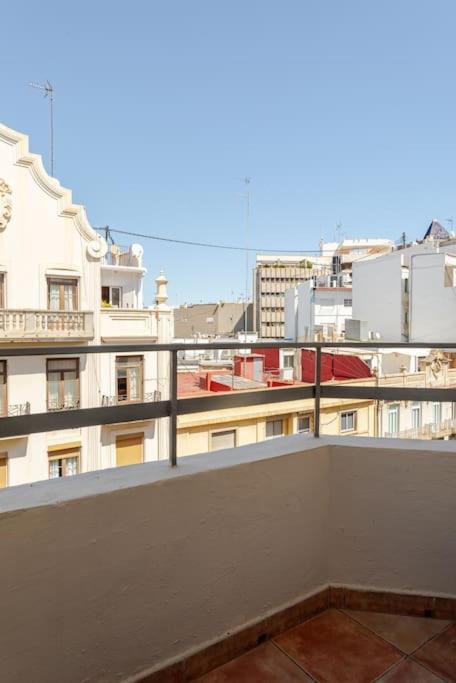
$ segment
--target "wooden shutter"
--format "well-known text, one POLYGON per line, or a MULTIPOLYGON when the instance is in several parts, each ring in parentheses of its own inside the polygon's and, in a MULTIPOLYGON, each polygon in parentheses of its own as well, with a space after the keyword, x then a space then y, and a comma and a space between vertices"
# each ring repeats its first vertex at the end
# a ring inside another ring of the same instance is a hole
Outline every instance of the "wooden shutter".
POLYGON ((122 466, 142 463, 144 459, 143 454, 144 433, 134 434, 117 437, 116 442, 116 462, 117 466, 122 466))
POLYGON ((7 487, 8 483, 8 459, 5 455, 0 455, 0 488, 3 488, 7 487))

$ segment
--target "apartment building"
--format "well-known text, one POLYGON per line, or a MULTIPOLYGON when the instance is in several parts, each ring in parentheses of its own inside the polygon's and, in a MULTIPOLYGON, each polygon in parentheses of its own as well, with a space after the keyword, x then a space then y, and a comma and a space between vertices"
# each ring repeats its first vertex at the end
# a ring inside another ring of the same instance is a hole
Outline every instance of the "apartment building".
MULTIPOLYGON (((314 430, 314 398, 283 401, 274 401, 274 391, 281 387, 298 387, 315 381, 315 352, 310 350, 274 349, 259 349, 248 356, 235 356, 233 366, 227 362, 224 368, 208 370, 201 368, 191 372, 181 371, 178 378, 178 393, 181 398, 209 396, 232 391, 255 392, 267 388, 271 390, 271 402, 245 405, 241 412, 236 408, 194 412, 178 417, 177 446, 178 455, 182 456, 236 447, 294 434, 312 435, 314 430)), ((329 436, 359 436, 433 440, 456 439, 456 404, 450 402, 384 401, 324 398, 321 402, 320 433, 329 436)), ((442 353, 432 353, 422 360, 419 370, 411 372, 404 369, 386 373, 372 372, 364 360, 353 354, 324 351, 322 355, 322 381, 354 387, 451 388, 456 386, 456 368, 451 368, 448 358, 442 353)))
POLYGON ((283 338, 285 334, 285 291, 310 278, 314 272, 314 263, 304 254, 298 257, 294 256, 273 256, 257 255, 254 271, 254 292, 253 311, 255 328, 261 338, 283 338))
POLYGON ((338 286, 338 280, 332 280, 330 276, 325 277, 315 277, 285 292, 285 338, 294 341, 335 341, 343 339, 345 334, 345 321, 352 316, 352 291, 351 286, 338 286))
MULTIPOLYGON (((6 416, 117 404, 122 405, 154 399, 168 391, 167 358, 151 352, 140 355, 125 353, 88 354, 79 356, 71 349, 80 345, 165 341, 172 339, 172 313, 166 302, 166 278, 162 274, 156 279, 157 296, 154 306, 146 308, 143 301, 143 283, 146 271, 142 263, 142 248, 137 244, 123 249, 114 244, 109 251, 106 242, 91 228, 83 207, 72 203, 71 193, 45 172, 40 156, 29 153, 27 136, 0 125, 0 414, 6 416), (1 348, 19 344, 58 346, 62 355, 1 358, 1 348)), ((149 421, 40 433, 0 440, 0 485, 12 485, 154 459, 167 451, 165 426, 149 421)))
POLYGON ((352 264, 358 260, 367 261, 388 253, 393 249, 393 241, 385 239, 362 239, 345 239, 339 242, 321 242, 319 254, 305 255, 257 255, 254 271, 254 318, 255 328, 261 338, 288 338, 285 329, 285 292, 311 279, 324 277, 328 280, 326 286, 349 287, 351 283, 352 264))
POLYGON ((454 330, 456 322, 456 240, 439 241, 431 237, 420 243, 414 244, 373 261, 355 263, 353 269, 353 304, 352 317, 355 322, 350 329, 350 339, 359 338, 388 341, 431 342, 437 338, 442 341, 454 342, 454 330))
POLYGON ((214 303, 187 304, 174 308, 174 331, 176 338, 183 338, 233 336, 242 331, 251 331, 253 325, 252 316, 253 304, 240 302, 219 301, 214 303))

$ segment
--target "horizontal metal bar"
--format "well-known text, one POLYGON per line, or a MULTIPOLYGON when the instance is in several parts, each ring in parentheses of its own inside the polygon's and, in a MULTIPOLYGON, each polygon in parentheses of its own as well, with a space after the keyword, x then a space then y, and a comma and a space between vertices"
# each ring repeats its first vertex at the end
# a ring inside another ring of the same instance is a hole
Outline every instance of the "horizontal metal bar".
POLYGON ((315 389, 315 385, 279 388, 256 391, 244 391, 215 394, 208 396, 191 397, 180 399, 177 404, 177 414, 182 415, 207 411, 221 410, 228 408, 243 407, 263 404, 305 399, 314 397, 315 389))
MULTIPOLYGON (((158 402, 132 403, 119 406, 110 406, 41 413, 34 413, 26 415, 0 418, 0 438, 16 437, 36 433, 98 425, 105 425, 168 417, 171 413, 171 402, 167 400, 158 402)), ((315 385, 300 386, 269 389, 258 391, 241 391, 186 398, 180 398, 177 402, 177 414, 181 415, 235 408, 314 398, 315 394, 315 385)), ((456 388, 389 387, 329 385, 321 384, 321 398, 353 399, 359 400, 456 402, 456 388)))
POLYGON ((60 412, 33 413, 28 415, 0 418, 0 438, 24 436, 29 434, 99 425, 104 425, 144 420, 170 416, 170 401, 157 401, 159 402, 135 403, 120 406, 103 407, 58 411, 60 412))
POLYGON ((321 394, 322 398, 335 398, 368 399, 386 401, 423 401, 446 402, 456 402, 456 388, 435 388, 413 387, 386 387, 366 386, 362 387, 358 386, 329 385, 321 384, 321 394))
POLYGON ((189 344, 173 343, 166 344, 152 343, 123 344, 85 345, 75 345, 68 343, 56 346, 25 346, 21 343, 17 343, 13 346, 0 347, 0 357, 65 355, 72 354, 78 355, 110 353, 127 353, 173 351, 265 349, 273 348, 278 349, 298 349, 303 348, 314 349, 344 349, 353 351, 357 349, 367 349, 373 352, 383 349, 397 348, 424 349, 432 348, 439 349, 456 350, 456 343, 432 342, 411 343, 407 342, 293 342, 289 341, 271 342, 246 343, 236 342, 215 342, 199 344, 193 343, 189 344))

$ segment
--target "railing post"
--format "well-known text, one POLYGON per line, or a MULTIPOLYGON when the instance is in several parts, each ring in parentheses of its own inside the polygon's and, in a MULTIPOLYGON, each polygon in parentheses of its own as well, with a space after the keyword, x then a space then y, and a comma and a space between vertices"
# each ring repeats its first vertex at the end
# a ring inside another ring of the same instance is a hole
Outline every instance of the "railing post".
POLYGON ((321 389, 321 347, 317 347, 316 350, 315 375, 315 388, 314 411, 314 437, 319 439, 320 435, 320 411, 321 389))
POLYGON ((170 465, 173 467, 177 465, 177 350, 174 349, 170 351, 170 406, 169 429, 169 457, 170 465))

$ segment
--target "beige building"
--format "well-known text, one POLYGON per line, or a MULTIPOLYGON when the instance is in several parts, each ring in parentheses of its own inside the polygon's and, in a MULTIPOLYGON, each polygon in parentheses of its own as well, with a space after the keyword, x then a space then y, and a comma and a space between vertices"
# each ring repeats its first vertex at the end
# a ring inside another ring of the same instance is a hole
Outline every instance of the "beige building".
POLYGON ((261 338, 283 338, 285 334, 285 292, 310 278, 316 272, 313 263, 304 254, 300 256, 268 256, 258 255, 254 272, 254 309, 253 313, 255 328, 261 338))
POLYGON ((252 330, 252 303, 247 304, 247 311, 245 304, 241 302, 230 302, 220 301, 216 303, 186 304, 174 309, 174 333, 176 338, 189 338, 197 336, 233 336, 239 332, 252 330))
MULTIPOLYGON (((238 408, 190 414, 178 417, 177 456, 182 456, 251 444, 278 437, 301 433, 312 434, 314 419, 313 413, 314 403, 313 399, 300 400, 243 407, 241 412, 238 408)), ((373 436, 377 433, 375 401, 330 399, 321 401, 321 433, 331 435, 344 435, 373 436)))

